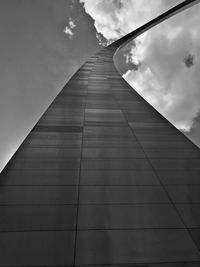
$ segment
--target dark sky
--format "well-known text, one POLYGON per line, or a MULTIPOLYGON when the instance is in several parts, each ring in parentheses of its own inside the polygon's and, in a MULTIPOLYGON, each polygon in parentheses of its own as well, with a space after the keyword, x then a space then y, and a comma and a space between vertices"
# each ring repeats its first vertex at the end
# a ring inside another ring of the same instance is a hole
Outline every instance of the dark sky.
POLYGON ((92 20, 84 11, 84 10, 77 0, 71 8, 72 1, 67 0, 1 0, 0 3, 0 95, 0 169, 14 152, 47 107, 70 77, 86 58, 93 54, 99 47, 95 34, 96 33, 92 20), (75 17, 77 26, 74 30, 74 36, 70 39, 64 32, 65 27, 68 23, 69 19, 75 17))

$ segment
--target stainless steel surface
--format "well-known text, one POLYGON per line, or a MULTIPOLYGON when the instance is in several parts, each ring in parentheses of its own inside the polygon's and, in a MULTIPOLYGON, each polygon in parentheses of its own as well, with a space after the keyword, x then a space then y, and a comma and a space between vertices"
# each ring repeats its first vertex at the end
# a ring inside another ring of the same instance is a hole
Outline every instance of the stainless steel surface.
MULTIPOLYGON (((199 211, 200 199, 200 150, 155 110, 123 80, 113 64, 113 54, 121 41, 102 50, 84 64, 74 75, 35 126, 1 174, 0 181, 0 266, 134 266, 166 267, 181 266, 200 266, 200 215, 199 211)), ((189 5, 198 1, 186 1, 189 5)), ((181 10, 185 4, 178 6, 181 10)))

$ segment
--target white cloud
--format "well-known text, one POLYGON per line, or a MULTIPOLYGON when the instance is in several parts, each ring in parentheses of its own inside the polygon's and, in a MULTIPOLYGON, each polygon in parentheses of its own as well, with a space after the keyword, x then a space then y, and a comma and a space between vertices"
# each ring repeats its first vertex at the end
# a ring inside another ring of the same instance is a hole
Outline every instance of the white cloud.
MULTIPOLYGON (((126 60, 139 65, 138 71, 128 71, 124 77, 135 89, 162 114, 176 126, 181 129, 188 130, 192 127, 193 121, 200 109, 200 58, 199 54, 200 48, 200 8, 198 5, 180 14, 157 26, 139 37, 135 47, 130 47, 126 60)), ((158 15, 181 2, 183 0, 127 0, 123 1, 117 0, 80 0, 84 5, 85 10, 94 20, 94 24, 99 37, 101 35, 109 42, 118 38, 133 30, 158 15)))
POLYGON ((69 25, 71 29, 75 28, 76 27, 75 23, 71 18, 69 21, 69 25))
POLYGON ((137 72, 133 71, 127 72, 124 77, 140 94, 177 127, 184 130, 189 131, 192 126, 194 119, 197 115, 200 109, 200 59, 199 55, 200 49, 200 19, 199 14, 200 10, 200 6, 196 6, 195 8, 188 10, 151 30, 140 37, 140 44, 135 48, 131 48, 132 59, 134 62, 138 59, 142 63, 137 72))
POLYGON ((74 34, 72 30, 76 27, 75 21, 74 21, 70 18, 68 22, 68 26, 65 27, 64 32, 70 39, 72 38, 74 34))
POLYGON ((72 38, 73 34, 72 30, 67 26, 66 26, 64 30, 64 33, 70 37, 68 38, 72 38))
POLYGON ((171 7, 182 1, 183 0, 119 0, 80 0, 80 2, 84 4, 85 11, 94 19, 94 25, 97 31, 97 33, 101 33, 107 40, 113 40, 117 39, 148 21, 161 13, 171 7))

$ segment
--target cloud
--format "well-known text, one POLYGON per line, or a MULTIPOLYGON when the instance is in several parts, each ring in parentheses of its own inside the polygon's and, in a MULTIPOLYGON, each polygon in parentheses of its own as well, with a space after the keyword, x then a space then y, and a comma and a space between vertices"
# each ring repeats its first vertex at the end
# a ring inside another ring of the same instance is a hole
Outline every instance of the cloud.
MULTIPOLYGON (((137 91, 161 113, 177 127, 182 130, 189 131, 200 109, 200 59, 199 55, 200 47, 200 8, 198 4, 195 7, 191 8, 161 24, 142 35, 124 50, 124 59, 127 65, 127 73, 123 76, 133 87, 137 91)), ((128 0, 124 1, 116 0, 80 0, 83 4, 86 12, 94 19, 94 23, 100 43, 107 44, 117 39, 138 27, 165 11, 183 1, 181 0, 128 0)))
POLYGON ((193 122, 193 124, 190 130, 191 131, 183 131, 184 134, 189 138, 198 146, 200 146, 199 144, 200 144, 199 140, 200 134, 200 111, 195 118, 193 122))
POLYGON ((181 0, 139 0, 124 0, 126 1, 118 0, 80 0, 81 3, 83 3, 85 10, 94 20, 94 25, 98 34, 101 34, 110 44, 110 42, 119 38, 153 18, 169 8, 181 2, 181 0))
POLYGON ((68 26, 65 27, 64 32, 70 39, 73 37, 74 33, 72 30, 76 27, 75 21, 70 18, 68 22, 68 26))
POLYGON ((71 18, 69 21, 69 25, 71 29, 75 28, 76 27, 75 23, 71 18))
POLYGON ((66 26, 64 30, 64 32, 67 36, 68 35, 69 38, 72 38, 73 34, 72 30, 67 26, 66 26))
POLYGON ((195 8, 187 10, 166 22, 159 25, 141 36, 137 40, 137 46, 130 49, 129 54, 129 59, 134 63, 141 62, 137 71, 128 71, 123 77, 149 102, 162 114, 178 128, 187 131, 189 131, 193 125, 194 120, 199 112, 200 108, 200 60, 199 56, 200 46, 200 19, 199 14, 200 10, 200 6, 196 6, 195 8))

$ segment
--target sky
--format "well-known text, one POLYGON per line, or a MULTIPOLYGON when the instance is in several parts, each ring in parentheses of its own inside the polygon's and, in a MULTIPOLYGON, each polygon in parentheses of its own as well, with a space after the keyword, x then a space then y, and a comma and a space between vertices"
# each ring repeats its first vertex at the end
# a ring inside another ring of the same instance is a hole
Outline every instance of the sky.
POLYGON ((101 48, 96 37, 96 31, 91 17, 85 14, 84 9, 79 1, 53 0, 1 0, 0 3, 0 106, 0 169, 5 165, 43 113, 72 75, 88 57, 92 55, 101 48), (69 26, 73 29, 73 36, 66 33, 69 26), (77 25, 74 29, 72 25, 77 25))
MULTIPOLYGON (((59 0, 0 0, 0 7, 0 91, 0 169, 2 169, 43 113, 72 75, 81 65, 88 58, 104 46, 117 39, 182 1, 182 0, 59 0)), ((123 50, 121 58, 123 61, 119 67, 125 79, 148 101, 154 106, 197 144, 200 144, 200 91, 198 86, 199 82, 199 41, 200 9, 196 6, 183 14, 177 19, 170 19, 171 23, 164 23, 140 37, 123 50)))

